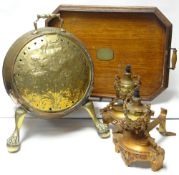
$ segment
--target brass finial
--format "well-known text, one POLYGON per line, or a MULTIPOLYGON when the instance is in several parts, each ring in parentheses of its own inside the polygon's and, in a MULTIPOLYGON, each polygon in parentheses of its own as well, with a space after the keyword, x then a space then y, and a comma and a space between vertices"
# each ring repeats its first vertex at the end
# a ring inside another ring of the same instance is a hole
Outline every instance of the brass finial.
POLYGON ((122 99, 123 101, 126 97, 131 96, 132 96, 134 89, 140 85, 140 77, 138 76, 132 76, 131 67, 131 65, 127 64, 129 65, 126 65, 124 72, 123 77, 121 78, 117 75, 115 79, 115 85, 114 87, 116 91, 116 97, 122 99))

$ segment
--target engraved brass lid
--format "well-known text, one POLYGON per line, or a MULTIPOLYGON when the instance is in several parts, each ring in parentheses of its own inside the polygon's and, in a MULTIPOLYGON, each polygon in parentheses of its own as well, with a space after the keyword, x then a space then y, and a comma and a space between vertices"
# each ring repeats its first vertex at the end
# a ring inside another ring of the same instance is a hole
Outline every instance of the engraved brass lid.
POLYGON ((48 27, 37 29, 37 26, 36 29, 25 34, 18 39, 10 48, 5 58, 3 68, 3 74, 4 82, 7 92, 19 103, 25 107, 29 111, 36 113, 42 117, 57 117, 62 116, 76 109, 80 106, 85 103, 91 92, 93 80, 93 65, 90 57, 86 49, 80 41, 70 33, 66 32, 63 28, 48 27))

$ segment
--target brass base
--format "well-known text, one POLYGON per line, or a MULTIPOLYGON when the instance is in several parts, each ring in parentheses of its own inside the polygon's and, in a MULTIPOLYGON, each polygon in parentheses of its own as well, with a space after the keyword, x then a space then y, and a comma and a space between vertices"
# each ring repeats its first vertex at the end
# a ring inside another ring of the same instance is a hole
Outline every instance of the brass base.
POLYGON ((115 145, 115 151, 117 152, 121 152, 122 157, 126 165, 128 166, 135 162, 150 162, 151 168, 154 171, 156 171, 162 168, 163 167, 163 163, 165 152, 161 147, 157 146, 157 145, 154 141, 154 139, 149 136, 146 138, 137 138, 129 133, 125 133, 121 134, 122 133, 113 133, 113 141, 115 145), (130 139, 130 143, 129 141, 130 139))
MULTIPOLYGON (((101 111, 103 119, 103 122, 107 124, 111 124, 110 123, 114 125, 113 134, 113 141, 115 145, 115 151, 117 152, 121 152, 122 157, 127 166, 128 166, 135 162, 150 162, 151 168, 153 171, 157 171, 163 167, 163 162, 165 153, 164 149, 163 149, 155 143, 154 139, 150 136, 149 132, 158 125, 160 126, 157 129, 161 135, 166 136, 172 136, 176 135, 176 134, 172 132, 168 132, 166 129, 166 120, 167 110, 162 108, 161 109, 160 115, 152 121, 148 120, 147 124, 143 123, 138 123, 142 125, 135 125, 136 124, 135 120, 129 123, 123 111, 123 105, 122 103, 116 104, 118 103, 110 103, 107 107, 102 110, 101 111), (142 130, 137 130, 139 126, 140 126, 142 130)), ((141 121, 139 117, 138 122, 141 121)))

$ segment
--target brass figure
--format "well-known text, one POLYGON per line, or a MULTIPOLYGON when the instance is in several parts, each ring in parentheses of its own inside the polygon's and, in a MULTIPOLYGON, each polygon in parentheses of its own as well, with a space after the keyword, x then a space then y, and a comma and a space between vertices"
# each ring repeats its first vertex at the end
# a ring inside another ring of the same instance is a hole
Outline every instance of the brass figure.
POLYGON ((158 131, 164 136, 168 136, 175 135, 175 133, 169 132, 166 131, 166 120, 167 110, 162 108, 161 107, 161 112, 159 116, 151 122, 150 121, 152 115, 153 117, 154 113, 150 108, 150 105, 144 104, 142 103, 140 98, 139 89, 137 88, 134 92, 133 96, 122 104, 111 104, 102 110, 101 110, 103 118, 104 123, 108 124, 111 123, 114 125, 113 137, 113 141, 115 145, 116 152, 121 152, 122 157, 128 167, 132 163, 138 161, 145 161, 150 162, 152 170, 155 171, 159 170, 163 165, 164 156, 165 152, 162 148, 155 143, 154 139, 150 136, 149 132, 158 125, 159 125, 158 131))
POLYGON ((67 32, 62 28, 63 22, 59 14, 51 14, 49 15, 38 15, 36 21, 34 22, 35 30, 29 32, 20 37, 10 48, 5 58, 3 68, 3 74, 4 84, 8 94, 22 106, 16 112, 16 129, 11 138, 9 139, 7 144, 10 152, 18 151, 19 147, 19 130, 22 123, 19 126, 19 122, 22 112, 24 117, 23 109, 42 118, 55 118, 62 117, 67 114, 84 106, 90 114, 100 135, 104 137, 110 134, 107 126, 100 122, 97 118, 93 108, 91 104, 92 102, 87 103, 92 90, 94 73, 93 72, 93 65, 90 57, 86 49, 78 39, 70 33, 67 32), (51 27, 37 28, 37 23, 40 18, 58 18, 61 22, 60 28, 51 27))

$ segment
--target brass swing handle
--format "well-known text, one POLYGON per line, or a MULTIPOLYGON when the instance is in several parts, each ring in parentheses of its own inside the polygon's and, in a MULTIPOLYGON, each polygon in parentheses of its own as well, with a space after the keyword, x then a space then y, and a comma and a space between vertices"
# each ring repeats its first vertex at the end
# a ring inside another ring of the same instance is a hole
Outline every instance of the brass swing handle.
POLYGON ((171 48, 171 50, 173 50, 171 61, 171 65, 172 63, 171 67, 168 68, 174 70, 176 68, 177 56, 177 49, 175 48, 171 48))
POLYGON ((34 22, 35 31, 37 31, 38 27, 37 28, 37 24, 39 20, 40 19, 47 19, 58 18, 60 22, 60 28, 62 29, 63 24, 63 20, 60 16, 60 14, 44 14, 40 15, 37 15, 37 18, 34 22))

